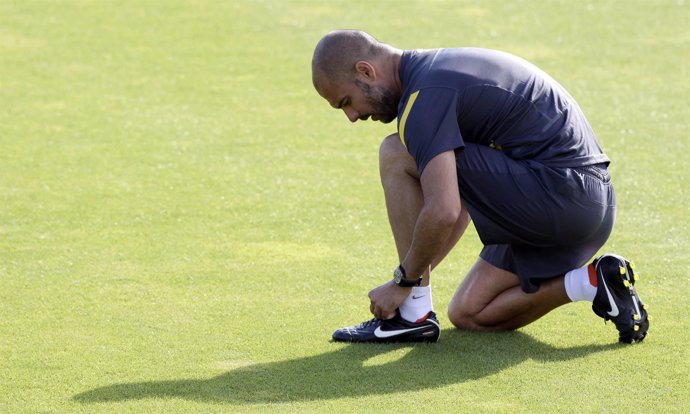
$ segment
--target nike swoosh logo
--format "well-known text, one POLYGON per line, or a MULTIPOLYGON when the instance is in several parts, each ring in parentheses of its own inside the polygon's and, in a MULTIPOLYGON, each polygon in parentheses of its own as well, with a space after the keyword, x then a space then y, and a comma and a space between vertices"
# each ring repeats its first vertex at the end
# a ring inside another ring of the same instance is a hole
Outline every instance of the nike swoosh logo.
POLYGON ((424 297, 425 297, 425 295, 415 296, 413 294, 412 299, 414 300, 424 297))
POLYGON ((381 330, 380 326, 375 329, 374 334, 377 338, 388 338, 394 336, 400 335, 405 333, 412 332, 419 330, 422 330, 428 328, 428 326, 419 327, 404 329, 385 331, 381 330))
POLYGON ((605 290, 607 294, 611 307, 611 311, 608 312, 609 316, 614 317, 618 316, 619 314, 619 310, 614 300, 612 295, 609 290, 608 286, 606 284, 605 279, 602 275, 601 281, 602 280, 604 287, 605 290))

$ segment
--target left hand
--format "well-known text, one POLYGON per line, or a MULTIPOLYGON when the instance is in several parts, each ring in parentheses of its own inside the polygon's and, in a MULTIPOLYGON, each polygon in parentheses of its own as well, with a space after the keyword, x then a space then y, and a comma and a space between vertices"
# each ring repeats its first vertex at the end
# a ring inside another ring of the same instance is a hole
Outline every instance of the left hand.
POLYGON ((389 319, 394 317, 398 308, 411 292, 411 288, 406 288, 398 286, 391 280, 376 288, 370 291, 368 295, 371 301, 370 310, 374 316, 380 319, 389 319))

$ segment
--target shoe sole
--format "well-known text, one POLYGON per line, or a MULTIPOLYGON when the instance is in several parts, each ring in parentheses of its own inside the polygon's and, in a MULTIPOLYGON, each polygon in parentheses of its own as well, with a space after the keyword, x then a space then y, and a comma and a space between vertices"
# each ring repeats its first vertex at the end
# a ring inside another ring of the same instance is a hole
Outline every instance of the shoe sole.
POLYGON ((337 330, 332 336, 332 340, 336 342, 363 343, 433 343, 438 342, 440 335, 440 324, 435 320, 428 320, 434 325, 430 325, 425 329, 413 332, 405 332, 398 335, 382 338, 384 337, 375 337, 377 336, 363 338, 354 336, 341 330, 337 330))
POLYGON ((438 342, 440 335, 440 325, 435 321, 430 321, 436 326, 429 326, 429 329, 424 330, 421 332, 416 332, 413 334, 403 334, 387 338, 379 338, 378 343, 433 343, 438 342))
POLYGON ((621 318, 614 322, 620 334, 619 341, 625 343, 634 343, 643 341, 647 334, 649 326, 649 317, 646 309, 634 286, 639 277, 634 273, 634 264, 619 256, 614 256, 623 264, 619 263, 619 274, 620 280, 623 286, 629 293, 634 309, 631 314, 629 312, 621 318))

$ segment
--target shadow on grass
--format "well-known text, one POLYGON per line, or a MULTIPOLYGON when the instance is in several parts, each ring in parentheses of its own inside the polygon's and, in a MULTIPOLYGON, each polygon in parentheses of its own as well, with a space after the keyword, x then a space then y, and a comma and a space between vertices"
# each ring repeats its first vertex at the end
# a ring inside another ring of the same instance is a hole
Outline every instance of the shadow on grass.
POLYGON ((260 364, 239 368, 209 379, 187 379, 116 384, 97 388, 75 395, 72 399, 82 403, 111 402, 152 398, 181 398, 201 401, 251 403, 286 402, 331 399, 427 389, 476 379, 491 375, 530 359, 548 363, 580 358, 589 354, 615 348, 619 344, 599 345, 588 345, 566 348, 557 348, 539 341, 521 332, 483 334, 452 330, 444 330, 441 343, 415 345, 406 353, 401 351, 410 345, 385 345, 363 344, 347 345, 332 352, 298 359, 260 364), (373 357, 396 350, 405 355, 398 360, 376 364, 373 357))

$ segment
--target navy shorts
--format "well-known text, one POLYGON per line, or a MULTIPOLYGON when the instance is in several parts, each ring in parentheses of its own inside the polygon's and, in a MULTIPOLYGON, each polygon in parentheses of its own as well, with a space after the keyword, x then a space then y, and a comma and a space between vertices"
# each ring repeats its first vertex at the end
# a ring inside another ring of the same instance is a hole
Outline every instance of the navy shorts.
POLYGON ((466 143, 465 148, 456 154, 456 160, 461 198, 484 245, 480 257, 498 268, 517 274, 523 291, 530 293, 538 291, 540 280, 558 276, 586 264, 607 240, 614 225, 616 210, 615 194, 605 164, 573 168, 549 167, 532 160, 513 160, 500 151, 481 145, 466 143))

